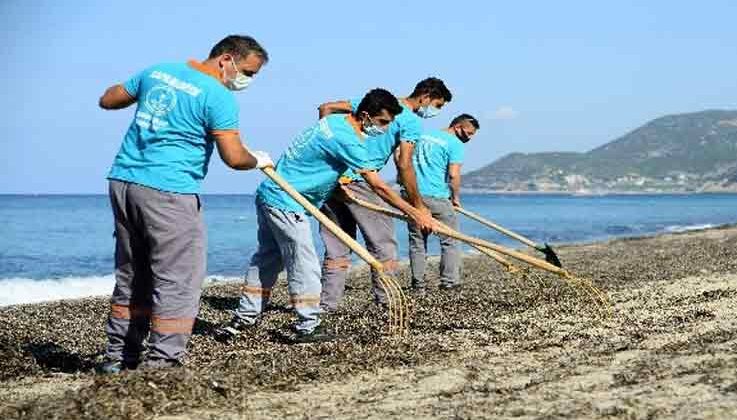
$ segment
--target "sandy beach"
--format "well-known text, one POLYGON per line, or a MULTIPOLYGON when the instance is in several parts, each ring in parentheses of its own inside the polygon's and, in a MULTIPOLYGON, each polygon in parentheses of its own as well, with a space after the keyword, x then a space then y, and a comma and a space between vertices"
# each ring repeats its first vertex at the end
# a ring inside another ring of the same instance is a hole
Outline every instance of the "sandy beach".
MULTIPOLYGON (((107 298, 96 298, 0 308, 0 419, 191 419, 342 418, 346 419, 423 418, 518 418, 729 419, 737 416, 737 226, 702 231, 557 247, 564 265, 576 274, 589 279, 609 296, 611 312, 583 290, 550 275, 510 275, 486 257, 467 256, 463 271, 465 286, 459 291, 433 290, 424 297, 412 298, 412 323, 408 335, 393 338, 385 333, 386 314, 370 303, 365 269, 356 269, 350 279, 351 288, 341 311, 325 321, 342 337, 335 342, 313 345, 285 345, 281 332, 286 330, 292 317, 284 308, 286 293, 283 282, 275 294, 275 304, 258 328, 232 344, 216 342, 213 328, 228 319, 237 302, 239 283, 219 283, 206 289, 185 369, 131 372, 102 378, 91 373, 106 343, 102 326, 108 310, 107 298)), ((407 285, 406 269, 400 281, 407 285)))

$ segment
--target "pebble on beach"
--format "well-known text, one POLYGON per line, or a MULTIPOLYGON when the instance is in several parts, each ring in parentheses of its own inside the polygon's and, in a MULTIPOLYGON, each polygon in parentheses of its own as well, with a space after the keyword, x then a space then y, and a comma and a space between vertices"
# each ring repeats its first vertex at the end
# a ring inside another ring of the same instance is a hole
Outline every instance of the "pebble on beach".
MULTIPOLYGON (((617 354, 625 349, 636 349, 653 334, 676 333, 690 323, 706 322, 722 316, 708 305, 719 300, 737 301, 735 287, 698 290, 681 298, 641 292, 657 284, 658 290, 685 277, 737 273, 737 227, 557 248, 565 267, 590 281, 606 293, 615 309, 611 315, 587 292, 553 275, 510 275, 489 258, 468 255, 464 264, 462 289, 437 290, 437 263, 429 267, 431 291, 422 297, 410 294, 411 322, 407 335, 391 336, 386 333, 387 314, 369 301, 369 277, 365 269, 354 272, 349 281, 350 289, 339 311, 324 320, 340 337, 334 342, 312 345, 290 345, 282 339, 293 317, 286 307, 286 291, 282 281, 260 326, 232 343, 218 343, 213 334, 216 327, 227 321, 238 302, 239 283, 216 282, 205 289, 184 370, 134 371, 115 376, 97 377, 91 371, 100 358, 106 341, 103 328, 108 309, 105 297, 0 308, 0 395, 0 418, 54 418, 58 419, 143 418, 194 412, 238 411, 249 405, 249 396, 256 392, 289 392, 303 385, 337 381, 386 369, 412 369, 428 365, 471 371, 486 362, 474 359, 470 353, 520 355, 555 348, 566 349, 567 358, 549 361, 551 370, 526 374, 538 382, 565 378, 567 369, 617 354), (52 378, 77 384, 68 391, 33 395, 23 391, 52 378)), ((672 341, 659 348, 660 356, 649 363, 634 363, 624 372, 612 373, 603 387, 626 387, 659 377, 679 374, 667 366, 668 357, 679 352, 701 352, 715 343, 734 342, 736 327, 692 342, 672 341)), ((500 415, 512 415, 522 409, 511 398, 523 388, 505 388, 478 372, 464 376, 464 395, 479 396, 458 409, 468 418, 493 410, 500 415)), ((704 366, 701 375, 710 375, 715 388, 727 389, 734 381, 718 373, 725 368, 735 371, 735 358, 704 366)), ((626 407, 602 405, 598 414, 626 413, 626 407)), ((399 277, 400 284, 409 284, 406 267, 399 277)), ((674 400, 673 411, 686 402, 674 400)), ((283 416, 293 412, 284 407, 283 416)))

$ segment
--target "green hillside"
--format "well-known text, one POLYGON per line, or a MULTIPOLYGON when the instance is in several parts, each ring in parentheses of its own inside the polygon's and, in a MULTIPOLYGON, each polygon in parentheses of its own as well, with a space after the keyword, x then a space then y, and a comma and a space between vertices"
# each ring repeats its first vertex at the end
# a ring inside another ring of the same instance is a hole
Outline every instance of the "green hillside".
POLYGON ((555 152, 525 154, 519 153, 509 154, 482 168, 465 175, 463 184, 466 189, 497 191, 569 191, 573 192, 646 191, 656 192, 737 190, 735 184, 737 176, 737 111, 712 111, 664 116, 654 120, 606 144, 585 153, 555 152))

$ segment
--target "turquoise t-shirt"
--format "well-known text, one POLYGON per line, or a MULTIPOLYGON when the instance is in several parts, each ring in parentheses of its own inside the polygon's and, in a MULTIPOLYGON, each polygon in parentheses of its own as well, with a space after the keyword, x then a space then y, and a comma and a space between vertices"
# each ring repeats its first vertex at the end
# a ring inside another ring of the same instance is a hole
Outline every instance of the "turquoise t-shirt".
MULTIPOLYGON (((368 150, 361 136, 348 121, 346 114, 336 114, 325 117, 299 135, 277 162, 275 170, 280 175, 315 206, 321 207, 337 185, 340 175, 349 169, 359 172, 368 168, 368 150)), ((271 207, 293 212, 304 213, 305 209, 272 181, 268 179, 261 183, 257 190, 257 200, 271 207)))
POLYGON ((163 191, 187 194, 198 193, 207 171, 214 144, 208 133, 219 130, 237 130, 239 126, 239 108, 233 93, 214 77, 196 69, 187 63, 169 63, 155 65, 141 72, 123 84, 126 91, 137 100, 137 110, 108 175, 108 179, 127 181, 163 191))
MULTIPOLYGON (((421 118, 414 113, 410 108, 400 101, 403 111, 397 115, 384 135, 372 137, 367 141, 367 145, 369 152, 369 164, 368 169, 377 170, 382 170, 402 140, 414 144, 420 137, 422 133, 422 125, 421 118)), ((356 174, 355 172, 349 171, 345 176, 355 180, 361 179, 360 175, 356 174)), ((360 99, 350 100, 354 113, 360 103, 360 99)))
POLYGON ((464 156, 463 143, 454 135, 444 130, 436 130, 422 135, 416 144, 413 156, 413 163, 420 195, 436 198, 449 198, 451 194, 448 182, 448 164, 462 164, 464 156))

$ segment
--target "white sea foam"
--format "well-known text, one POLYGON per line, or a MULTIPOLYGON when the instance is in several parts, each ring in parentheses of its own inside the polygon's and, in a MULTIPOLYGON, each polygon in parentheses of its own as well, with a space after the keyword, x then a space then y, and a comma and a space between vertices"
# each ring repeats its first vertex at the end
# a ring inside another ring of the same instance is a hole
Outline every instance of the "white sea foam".
MULTIPOLYGON (((12 278, 0 279, 0 306, 33 303, 96 296, 108 296, 112 293, 114 285, 114 278, 113 274, 102 276, 76 277, 67 277, 56 279, 45 279, 39 280, 27 278, 12 278)), ((207 284, 215 282, 242 281, 240 277, 222 276, 208 276, 205 282, 207 284)))
POLYGON ((114 276, 112 274, 104 276, 76 277, 68 277, 56 279, 47 279, 39 280, 27 278, 12 278, 0 279, 0 306, 26 303, 30 303, 95 296, 101 296, 110 295, 113 289, 114 281, 114 276))
POLYGON ((698 224, 694 225, 676 225, 665 227, 665 231, 673 233, 684 232, 698 230, 710 229, 716 226, 713 224, 698 224))

